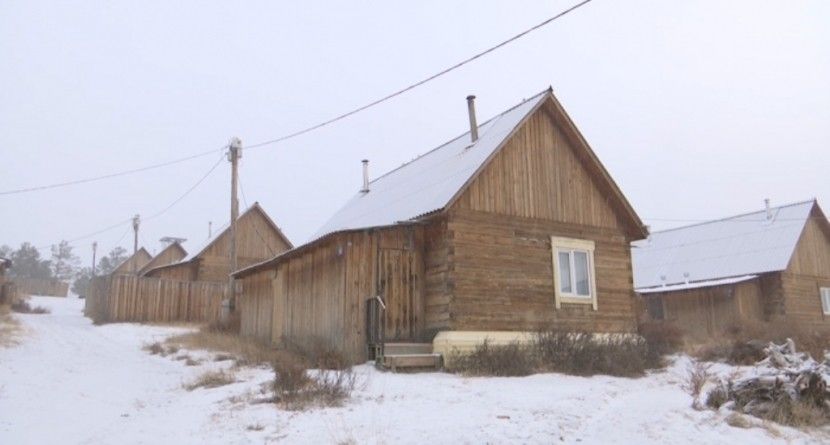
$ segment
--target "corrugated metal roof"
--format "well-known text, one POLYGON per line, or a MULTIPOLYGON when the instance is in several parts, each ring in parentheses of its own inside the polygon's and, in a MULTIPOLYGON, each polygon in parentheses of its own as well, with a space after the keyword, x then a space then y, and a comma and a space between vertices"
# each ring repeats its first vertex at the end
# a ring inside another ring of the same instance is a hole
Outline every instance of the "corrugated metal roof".
POLYGON ((309 241, 315 240, 330 233, 363 228, 387 226, 412 219, 442 209, 475 173, 479 168, 502 144, 525 118, 550 94, 548 89, 478 126, 479 139, 472 144, 468 132, 400 167, 370 182, 369 193, 358 192, 315 233, 309 241))
POLYGON ((765 210, 679 228, 651 233, 648 239, 632 242, 632 261, 635 289, 690 282, 696 282, 785 270, 814 204, 813 200, 772 208, 772 218, 767 220, 765 210))

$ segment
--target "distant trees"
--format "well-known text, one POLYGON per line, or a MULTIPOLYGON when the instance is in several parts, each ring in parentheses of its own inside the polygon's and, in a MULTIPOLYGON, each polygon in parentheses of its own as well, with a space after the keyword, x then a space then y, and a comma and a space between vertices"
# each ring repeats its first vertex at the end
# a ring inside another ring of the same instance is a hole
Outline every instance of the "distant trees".
POLYGON ((65 239, 57 245, 53 245, 51 249, 51 266, 54 277, 63 281, 69 281, 76 275, 78 267, 80 263, 80 258, 72 252, 73 249, 65 239))
POLYGON ((12 266, 9 273, 10 276, 32 278, 42 278, 47 279, 52 278, 53 275, 50 261, 41 259, 40 253, 36 247, 27 242, 23 242, 18 250, 14 251, 8 250, 8 256, 12 261, 12 266))
POLYGON ((110 273, 128 258, 127 251, 123 247, 117 246, 110 251, 107 255, 101 258, 96 271, 96 275, 105 275, 110 273))
POLYGON ((75 279, 72 284, 71 289, 74 294, 81 296, 86 296, 92 277, 92 271, 90 267, 84 267, 79 269, 75 276, 75 279))

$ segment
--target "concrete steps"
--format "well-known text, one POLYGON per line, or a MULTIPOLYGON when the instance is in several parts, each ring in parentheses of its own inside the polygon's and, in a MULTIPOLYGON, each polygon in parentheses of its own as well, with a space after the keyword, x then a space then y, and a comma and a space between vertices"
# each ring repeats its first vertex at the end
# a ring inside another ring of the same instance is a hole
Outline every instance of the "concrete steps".
POLYGON ((383 349, 385 354, 377 361, 380 368, 389 369, 395 372, 402 370, 410 371, 417 370, 436 370, 441 368, 442 364, 442 359, 441 354, 433 353, 432 343, 385 343, 383 349))

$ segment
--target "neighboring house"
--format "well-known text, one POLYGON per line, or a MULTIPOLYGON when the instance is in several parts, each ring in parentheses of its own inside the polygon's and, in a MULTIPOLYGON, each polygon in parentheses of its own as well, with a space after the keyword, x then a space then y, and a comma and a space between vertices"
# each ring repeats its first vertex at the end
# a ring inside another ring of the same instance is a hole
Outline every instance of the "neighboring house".
POLYGON ((119 275, 137 275, 141 269, 151 261, 153 257, 149 253, 144 247, 142 247, 115 268, 110 275, 114 276, 119 275))
POLYGON ((242 281, 241 309, 243 334, 278 343, 285 341, 308 344, 321 341, 355 361, 367 360, 397 342, 433 342, 429 352, 447 352, 450 346, 493 338, 519 338, 540 329, 556 328, 596 332, 633 333, 636 328, 629 243, 648 234, 635 212, 552 93, 549 89, 477 126, 472 98, 468 98, 471 131, 370 182, 364 167, 364 187, 317 232, 312 241, 234 274, 242 281))
POLYGON ((635 288, 645 300, 648 314, 651 319, 672 321, 691 336, 700 338, 716 335, 743 322, 783 320, 804 329, 830 329, 830 224, 816 201, 812 200, 763 210, 713 221, 652 233, 648 239, 633 243, 632 254, 634 265, 635 288))
MULTIPOLYGON (((142 276, 187 281, 225 282, 229 277, 230 271, 229 251, 230 247, 230 228, 228 224, 224 229, 208 241, 206 245, 180 261, 166 265, 146 269, 142 276)), ((255 203, 239 216, 236 226, 237 236, 237 261, 239 269, 272 257, 292 248, 291 243, 258 203, 255 203)))
POLYGON ((187 257, 187 251, 181 246, 180 242, 176 241, 170 243, 160 252, 138 271, 138 275, 143 275, 148 271, 157 267, 164 266, 180 262, 182 260, 187 257))

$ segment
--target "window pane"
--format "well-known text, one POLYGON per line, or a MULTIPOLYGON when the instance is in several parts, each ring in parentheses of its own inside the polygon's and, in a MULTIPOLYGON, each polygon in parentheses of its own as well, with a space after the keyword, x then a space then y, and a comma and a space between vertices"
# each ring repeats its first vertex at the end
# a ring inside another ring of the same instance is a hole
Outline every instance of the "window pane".
POLYGON ((581 251, 573 251, 574 261, 576 293, 581 296, 590 296, 589 276, 588 265, 588 257, 587 252, 581 251))
POLYGON ((570 264, 570 257, 569 252, 559 251, 558 255, 560 286, 560 291, 564 293, 572 293, 571 277, 570 264))
POLYGON ((823 311, 826 314, 830 314, 830 288, 823 288, 822 287, 821 292, 823 311))

